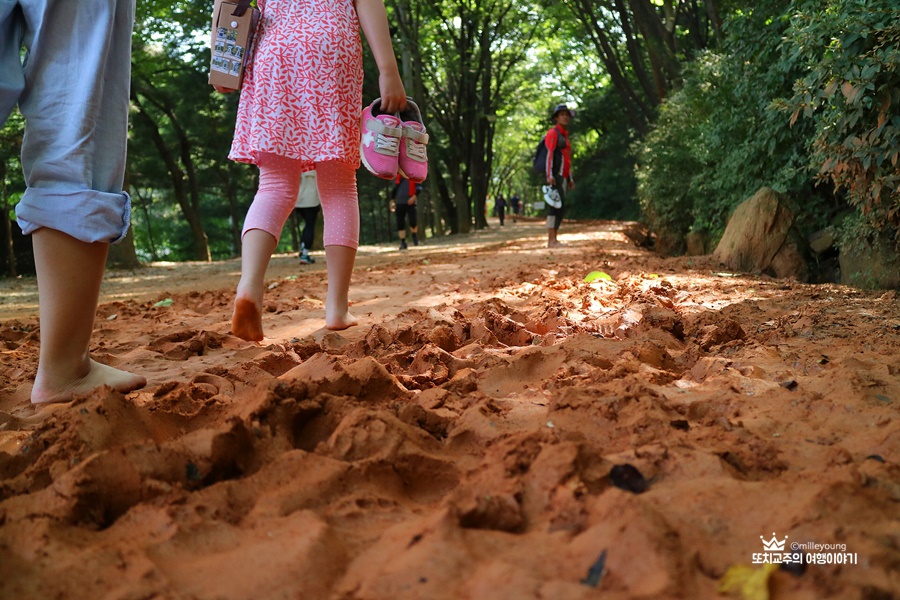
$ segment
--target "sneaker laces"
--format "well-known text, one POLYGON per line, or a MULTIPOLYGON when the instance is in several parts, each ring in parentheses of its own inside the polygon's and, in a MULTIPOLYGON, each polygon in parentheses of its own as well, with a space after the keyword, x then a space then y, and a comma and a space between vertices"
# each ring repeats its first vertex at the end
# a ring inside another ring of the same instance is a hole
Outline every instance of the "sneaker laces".
POLYGON ((395 155, 399 154, 399 138, 386 135, 382 133, 377 133, 375 140, 375 150, 382 154, 388 154, 395 155))
POLYGON ((428 134, 409 126, 403 127, 403 134, 407 141, 406 149, 409 157, 422 162, 427 161, 426 145, 429 139, 428 134))
POLYGON ((375 151, 381 154, 396 156, 399 154, 399 144, 404 130, 400 127, 390 126, 380 119, 367 119, 366 125, 366 129, 375 135, 373 142, 375 151))
POLYGON ((409 140, 407 144, 407 156, 413 159, 423 162, 427 160, 426 148, 424 144, 419 143, 409 140))

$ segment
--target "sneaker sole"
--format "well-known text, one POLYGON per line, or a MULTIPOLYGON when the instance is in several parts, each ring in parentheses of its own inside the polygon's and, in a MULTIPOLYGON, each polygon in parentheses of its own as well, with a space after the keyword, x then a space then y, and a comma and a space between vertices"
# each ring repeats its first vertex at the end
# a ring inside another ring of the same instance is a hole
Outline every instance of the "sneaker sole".
POLYGON ((360 155, 361 161, 367 170, 373 175, 380 178, 390 180, 396 178, 397 173, 392 174, 394 175, 386 174, 381 174, 368 163, 365 156, 364 148, 361 144, 360 149, 360 155))
POLYGON ((427 176, 423 178, 419 179, 420 178, 414 178, 410 176, 402 169, 398 169, 398 173, 404 177, 406 179, 414 183, 420 183, 424 182, 427 177, 427 176))

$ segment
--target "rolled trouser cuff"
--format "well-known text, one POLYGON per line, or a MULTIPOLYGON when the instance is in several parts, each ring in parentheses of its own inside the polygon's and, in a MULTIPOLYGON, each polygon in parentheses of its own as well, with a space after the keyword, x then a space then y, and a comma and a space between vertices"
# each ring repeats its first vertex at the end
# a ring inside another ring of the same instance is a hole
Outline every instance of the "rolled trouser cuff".
POLYGON ((102 192, 94 190, 64 191, 31 187, 26 190, 16 208, 17 221, 24 235, 30 234, 38 229, 45 227, 63 232, 85 243, 103 242, 110 243, 117 243, 125 237, 130 226, 131 206, 130 196, 125 191, 118 193, 102 192))

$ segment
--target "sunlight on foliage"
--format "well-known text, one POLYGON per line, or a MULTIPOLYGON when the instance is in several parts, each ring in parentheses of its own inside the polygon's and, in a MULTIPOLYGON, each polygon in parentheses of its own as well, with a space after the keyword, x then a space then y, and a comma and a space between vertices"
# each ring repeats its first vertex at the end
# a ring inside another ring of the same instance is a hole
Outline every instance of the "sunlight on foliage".
POLYGON ((783 105, 792 110, 791 123, 795 125, 801 118, 813 124, 815 132, 811 145, 812 163, 818 170, 817 179, 832 182, 838 190, 845 190, 851 204, 859 209, 873 229, 893 231, 900 249, 900 135, 900 5, 891 0, 869 0, 854 2, 829 0, 802 3, 794 18, 785 43, 786 51, 806 66, 806 75, 797 81, 792 99, 783 105))

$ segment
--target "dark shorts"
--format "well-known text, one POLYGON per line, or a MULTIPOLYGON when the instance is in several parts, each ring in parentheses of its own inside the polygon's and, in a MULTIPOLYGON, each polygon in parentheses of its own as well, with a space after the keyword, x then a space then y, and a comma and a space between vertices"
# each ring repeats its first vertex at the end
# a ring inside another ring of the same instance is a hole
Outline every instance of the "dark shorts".
POLYGON ((560 208, 557 208, 547 205, 547 217, 554 217, 554 229, 558 229, 561 224, 565 210, 565 206, 567 182, 561 178, 557 178, 562 182, 557 183, 555 187, 559 195, 562 202, 560 208))
POLYGON ((405 229, 407 220, 410 228, 417 228, 417 210, 415 204, 397 204, 395 209, 397 222, 397 230, 399 231, 405 229))

